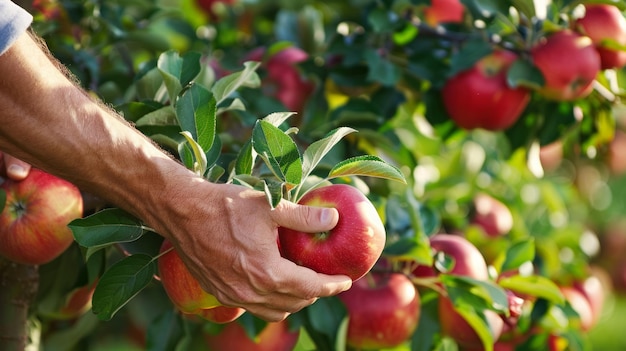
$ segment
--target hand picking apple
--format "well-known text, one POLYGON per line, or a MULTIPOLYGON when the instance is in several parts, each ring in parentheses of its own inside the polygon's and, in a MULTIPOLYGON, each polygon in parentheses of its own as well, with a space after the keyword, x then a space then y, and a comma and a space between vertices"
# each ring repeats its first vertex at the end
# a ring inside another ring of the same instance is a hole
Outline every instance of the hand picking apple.
POLYGON ((336 184, 313 189, 302 197, 299 203, 304 205, 336 208, 339 213, 339 220, 336 226, 328 232, 308 233, 281 227, 279 231, 279 237, 281 254, 286 258, 320 273, 346 275, 356 281, 370 271, 380 256, 385 244, 385 228, 375 208, 365 195, 353 186, 342 184, 336 184))
MULTIPOLYGON (((321 230, 332 227, 337 213, 328 214, 327 209, 316 209, 285 203, 272 210, 263 193, 230 184, 215 184, 207 181, 182 165, 107 106, 96 100, 70 79, 55 59, 42 49, 38 40, 25 31, 27 24, 21 28, 14 28, 18 35, 8 38, 0 37, 0 133, 0 149, 54 175, 69 181, 78 187, 130 212, 172 243, 191 272, 205 291, 209 292, 225 305, 241 307, 265 320, 277 321, 313 303, 317 298, 334 295, 349 288, 351 284, 349 277, 320 274, 282 258, 276 245, 277 228, 282 225, 302 230, 321 230)), ((21 13, 10 1, 0 1, 0 8, 21 13)))

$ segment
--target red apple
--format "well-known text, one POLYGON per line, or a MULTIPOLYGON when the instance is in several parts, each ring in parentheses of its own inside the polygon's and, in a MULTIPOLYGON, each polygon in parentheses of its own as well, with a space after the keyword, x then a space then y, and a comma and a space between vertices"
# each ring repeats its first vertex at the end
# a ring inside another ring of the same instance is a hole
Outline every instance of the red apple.
POLYGON ((626 51, 617 50, 613 48, 608 47, 606 41, 610 41, 622 46, 626 46, 626 20, 623 15, 617 7, 611 5, 601 4, 585 5, 585 15, 581 18, 575 21, 574 28, 581 33, 591 38, 600 56, 602 69, 620 68, 626 65, 626 51))
POLYGON ((376 273, 372 272, 362 279, 356 281, 350 289, 338 295, 348 310, 349 322, 347 336, 347 344, 356 349, 371 349, 392 348, 397 346, 409 339, 417 327, 420 314, 420 300, 419 295, 412 282, 405 275, 398 273, 376 273))
POLYGON ((222 304, 211 294, 203 290, 198 282, 191 274, 178 254, 169 241, 164 240, 160 250, 161 255, 158 259, 158 268, 159 276, 165 291, 172 302, 181 312, 188 314, 202 314, 203 310, 219 306, 222 304))
MULTIPOLYGON (((439 320, 442 333, 451 338, 463 349, 480 349, 483 345, 481 339, 475 331, 455 309, 451 299, 440 295, 438 309, 439 320)), ((504 325, 503 319, 496 312, 489 310, 485 310, 484 313, 494 341, 498 339, 502 333, 504 325)))
POLYGON ((540 94, 549 99, 561 101, 575 100, 589 95, 593 88, 592 84, 600 69, 600 57, 589 37, 581 35, 569 30, 561 30, 545 38, 532 48, 531 55, 534 63, 544 76, 545 82, 544 86, 538 90, 540 94))
POLYGON ((203 319, 214 323, 221 324, 229 323, 234 321, 242 315, 245 311, 244 309, 236 307, 220 306, 211 308, 203 309, 195 313, 195 315, 203 319))
POLYGON ((318 233, 307 233, 281 227, 279 231, 280 248, 282 256, 300 265, 305 266, 318 272, 332 275, 339 274, 347 275, 355 281, 367 273, 374 265, 380 256, 385 244, 386 235, 384 225, 374 206, 364 194, 355 187, 344 184, 335 184, 314 189, 303 196, 298 203, 311 206, 336 208, 339 214, 339 219, 337 224, 331 231, 318 233))
MULTIPOLYGON (((452 269, 445 273, 465 276, 480 280, 484 280, 488 279, 488 270, 487 265, 483 256, 476 246, 463 237, 458 235, 446 234, 437 234, 429 238, 431 249, 437 253, 441 252, 448 256, 454 260, 454 265, 452 269)), ((435 276, 434 267, 418 266, 413 274, 417 276, 435 276)))
POLYGON ((491 196, 480 192, 473 200, 473 216, 471 223, 479 226, 489 236, 495 237, 506 234, 513 228, 513 218, 510 210, 505 204, 491 196))
POLYGON ((559 287, 562 293, 566 300, 571 306, 578 315, 580 319, 580 326, 582 330, 587 331, 591 329, 594 323, 593 320, 594 318, 590 303, 580 290, 570 286, 566 286, 564 287, 559 287))
POLYGON ((459 127, 466 129, 482 128, 489 130, 501 130, 512 126, 518 119, 530 100, 530 92, 525 88, 518 87, 514 89, 507 84, 507 72, 512 63, 517 59, 517 55, 509 51, 499 50, 481 59, 471 68, 461 72, 449 79, 445 84, 442 91, 442 97, 447 112, 459 127))
POLYGON ((299 335, 299 330, 291 331, 286 320, 274 323, 268 323, 265 327, 254 340, 249 337, 242 326, 236 322, 225 324, 224 328, 217 334, 204 333, 204 338, 209 350, 214 351, 231 351, 235 350, 256 351, 291 351, 297 342, 299 335))
POLYGON ((424 21, 429 25, 433 27, 444 23, 460 23, 463 21, 464 7, 459 0, 431 0, 431 5, 425 8, 424 13, 424 21))
POLYGON ((258 48, 250 52, 247 56, 247 60, 259 61, 264 63, 267 74, 262 84, 263 91, 269 96, 275 97, 278 100, 289 110, 301 114, 307 101, 315 89, 314 83, 303 76, 297 66, 308 59, 309 55, 301 49, 296 47, 287 47, 276 52, 272 52, 269 57, 265 57, 267 53, 266 48, 258 48))
POLYGON ((0 186, 6 193, 6 201, 5 206, 0 216, 0 255, 17 263, 36 265, 47 263, 57 257, 68 248, 73 241, 73 235, 68 226, 69 222, 82 216, 83 204, 81 193, 73 184, 37 169, 32 169, 27 178, 21 181, 6 180, 0 186))

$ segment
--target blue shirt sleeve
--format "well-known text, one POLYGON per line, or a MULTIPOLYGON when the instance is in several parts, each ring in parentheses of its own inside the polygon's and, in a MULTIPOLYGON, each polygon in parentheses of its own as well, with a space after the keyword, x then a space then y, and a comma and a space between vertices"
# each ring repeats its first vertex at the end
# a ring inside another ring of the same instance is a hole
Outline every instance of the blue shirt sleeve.
POLYGON ((0 55, 2 55, 14 42, 21 34, 25 32, 32 22, 32 16, 26 11, 11 1, 9 0, 0 0, 0 55))

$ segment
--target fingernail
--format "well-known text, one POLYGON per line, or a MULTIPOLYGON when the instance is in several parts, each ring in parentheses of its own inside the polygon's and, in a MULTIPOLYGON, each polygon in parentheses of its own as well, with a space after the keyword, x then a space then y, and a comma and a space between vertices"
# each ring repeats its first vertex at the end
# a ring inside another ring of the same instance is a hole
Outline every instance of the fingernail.
POLYGON ((330 224, 331 220, 332 222, 333 214, 333 210, 331 209, 323 209, 321 213, 320 220, 323 224, 330 224))
POLYGON ((27 172, 26 168, 20 165, 14 164, 10 166, 9 166, 7 170, 8 174, 9 174, 14 178, 23 178, 27 176, 27 172))

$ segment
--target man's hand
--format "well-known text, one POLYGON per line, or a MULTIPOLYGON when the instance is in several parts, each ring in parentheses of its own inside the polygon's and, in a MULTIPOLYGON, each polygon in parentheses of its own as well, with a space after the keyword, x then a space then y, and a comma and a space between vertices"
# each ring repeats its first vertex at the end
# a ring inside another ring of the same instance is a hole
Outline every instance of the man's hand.
POLYGON ((7 154, 0 152, 0 164, 1 170, 0 174, 5 175, 9 178, 16 180, 22 180, 28 176, 31 166, 27 163, 13 157, 7 154))
POLYGON ((336 225, 338 218, 337 210, 302 206, 284 200, 275 209, 271 209, 264 194, 241 186, 225 184, 212 184, 204 182, 194 184, 198 198, 179 199, 178 213, 170 213, 172 225, 177 226, 170 236, 185 263, 206 291, 214 295, 225 305, 241 307, 267 321, 279 321, 315 302, 317 298, 335 295, 351 287, 351 279, 346 276, 329 276, 298 265, 280 256, 277 240, 279 226, 312 232, 331 230, 336 225))

